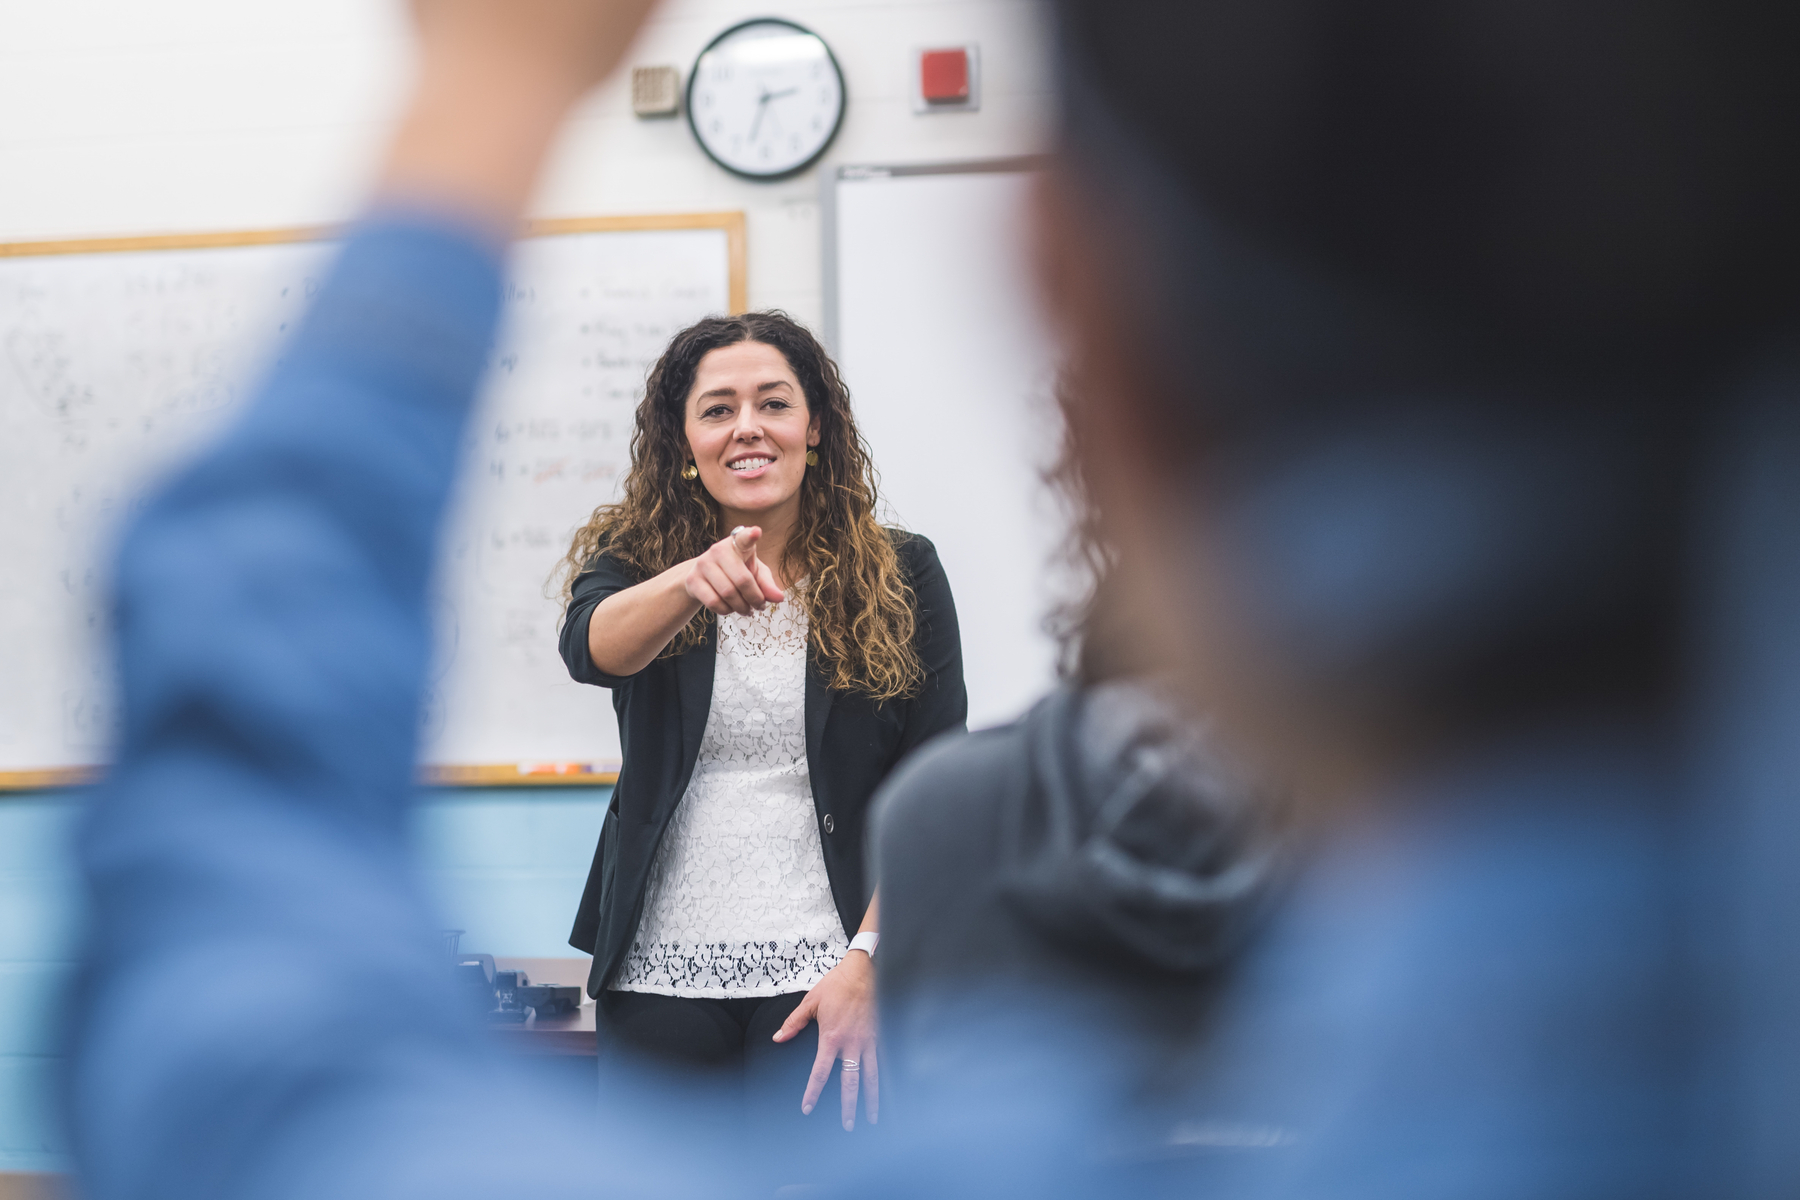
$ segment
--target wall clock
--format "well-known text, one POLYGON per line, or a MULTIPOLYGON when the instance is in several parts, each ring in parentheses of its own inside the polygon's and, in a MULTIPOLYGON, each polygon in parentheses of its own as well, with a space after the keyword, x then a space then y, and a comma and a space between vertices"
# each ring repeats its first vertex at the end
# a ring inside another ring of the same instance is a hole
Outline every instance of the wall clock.
POLYGON ((821 156, 841 125, 845 107, 845 90, 840 67, 823 39, 798 24, 775 18, 760 18, 737 24, 718 35, 699 55, 689 76, 686 107, 689 124, 702 149, 719 165, 740 176, 760 180, 779 179, 805 169, 821 156))

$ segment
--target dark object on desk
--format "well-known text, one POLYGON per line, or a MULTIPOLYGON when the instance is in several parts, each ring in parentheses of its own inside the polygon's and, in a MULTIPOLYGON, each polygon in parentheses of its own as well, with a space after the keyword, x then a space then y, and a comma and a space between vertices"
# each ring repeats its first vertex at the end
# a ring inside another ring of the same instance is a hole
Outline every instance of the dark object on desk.
POLYGON ((471 953, 457 956, 454 967, 458 987, 478 1013, 491 1023, 504 1024, 525 1023, 528 1019, 578 1011, 582 1002, 582 988, 572 985, 533 985, 523 970, 497 970, 492 955, 471 953))
POLYGON ((497 1007, 497 971, 492 955, 464 953, 456 956, 452 969, 457 991, 476 1013, 485 1013, 497 1007))
POLYGON ((497 1008, 488 1015, 492 1021, 523 1020, 528 1009, 540 1017, 578 1010, 583 1000, 582 988, 576 985, 533 985, 523 970, 498 971, 495 978, 497 1008))
POLYGON ((493 956, 482 953, 461 953, 458 949, 463 930, 443 930, 441 936, 457 991, 477 1014, 488 1014, 503 1005, 500 995, 502 975, 507 977, 505 987, 509 995, 518 982, 523 982, 519 972, 498 972, 493 956))
POLYGON ((576 1011, 581 1007, 584 989, 575 985, 527 985, 521 984, 516 991, 516 1003, 522 1007, 534 1009, 539 1017, 576 1011))

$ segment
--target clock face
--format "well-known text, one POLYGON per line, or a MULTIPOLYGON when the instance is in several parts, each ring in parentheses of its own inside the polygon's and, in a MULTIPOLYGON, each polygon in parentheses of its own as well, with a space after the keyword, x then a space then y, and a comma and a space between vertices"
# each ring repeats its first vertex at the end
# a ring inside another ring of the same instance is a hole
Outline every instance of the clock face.
POLYGON ((797 172, 816 160, 831 142, 841 122, 845 105, 844 84, 836 61, 823 40, 801 26, 779 19, 758 19, 739 24, 719 35, 699 56, 690 74, 687 96, 687 119, 706 154, 729 171, 755 179, 774 179, 797 172))

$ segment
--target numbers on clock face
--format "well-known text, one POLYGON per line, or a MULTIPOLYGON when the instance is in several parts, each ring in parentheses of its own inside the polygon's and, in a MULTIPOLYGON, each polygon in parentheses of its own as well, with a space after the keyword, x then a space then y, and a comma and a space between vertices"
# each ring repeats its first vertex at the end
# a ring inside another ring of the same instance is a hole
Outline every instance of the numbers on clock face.
POLYGON ((688 119, 696 136, 712 157, 729 169, 754 177, 775 177, 803 168, 822 152, 836 131, 845 105, 841 75, 823 40, 787 22, 760 19, 727 31, 702 53, 690 78, 688 119))

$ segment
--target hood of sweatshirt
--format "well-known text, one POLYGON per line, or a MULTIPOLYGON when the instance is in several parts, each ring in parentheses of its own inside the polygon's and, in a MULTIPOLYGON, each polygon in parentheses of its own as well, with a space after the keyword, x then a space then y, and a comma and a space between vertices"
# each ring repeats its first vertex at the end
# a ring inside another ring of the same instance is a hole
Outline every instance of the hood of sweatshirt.
POLYGON ((1117 682, 1051 693, 1022 719, 1033 777, 1006 815, 1003 846, 1004 895, 1052 939, 1080 953, 1173 974, 1199 974, 1220 965, 1242 942, 1274 889, 1281 860, 1280 814, 1271 797, 1227 770, 1201 732, 1144 684, 1117 682))

